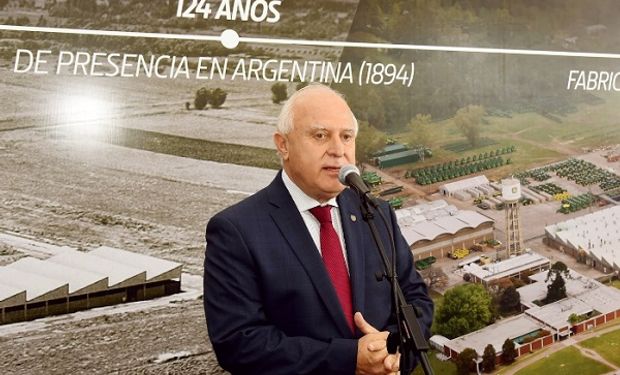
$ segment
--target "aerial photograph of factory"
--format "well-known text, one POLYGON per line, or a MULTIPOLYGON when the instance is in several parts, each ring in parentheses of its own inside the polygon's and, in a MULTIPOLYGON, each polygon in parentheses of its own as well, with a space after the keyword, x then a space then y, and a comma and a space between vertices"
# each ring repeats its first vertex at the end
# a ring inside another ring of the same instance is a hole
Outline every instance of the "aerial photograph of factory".
POLYGON ((281 105, 297 90, 317 80, 343 93, 359 123, 355 160, 374 197, 390 202, 415 264, 436 304, 429 357, 436 374, 620 374, 620 98, 613 72, 617 59, 572 56, 580 52, 617 52, 618 4, 608 1, 493 2, 340 0, 282 1, 278 23, 177 18, 177 1, 114 0, 0 0, 0 80, 2 103, 0 114, 0 344, 2 373, 21 374, 222 374, 208 337, 202 301, 206 224, 214 214, 267 186, 281 167, 272 139, 281 105), (258 40, 230 48, 217 41, 47 32, 50 27, 217 37, 232 27, 242 36, 332 41, 343 45, 299 45, 258 40), (562 51, 567 56, 539 53, 480 53, 346 46, 346 42, 514 48, 525 51, 562 51), (211 76, 200 74, 204 61, 210 61, 211 76), (256 75, 234 76, 254 66, 256 75))

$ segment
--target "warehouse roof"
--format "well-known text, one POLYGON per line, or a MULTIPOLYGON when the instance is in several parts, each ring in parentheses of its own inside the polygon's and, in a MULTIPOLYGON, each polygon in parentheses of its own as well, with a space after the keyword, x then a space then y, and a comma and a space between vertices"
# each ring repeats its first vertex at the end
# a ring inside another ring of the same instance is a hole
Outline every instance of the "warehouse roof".
MULTIPOLYGON (((433 211, 447 208, 449 205, 444 199, 438 200, 417 204, 406 209, 411 211, 415 214, 419 214, 423 215, 431 211, 433 211)), ((398 210, 401 211, 403 210, 398 210)))
MULTIPOLYGON (((433 222, 426 221, 417 224, 412 228, 415 232, 419 233, 423 238, 428 240, 432 240, 442 234, 446 233, 446 230, 433 222)), ((413 244, 408 241, 409 245, 413 244)))
POLYGON ((396 160, 413 156, 418 155, 422 152, 421 151, 416 149, 417 150, 406 150, 382 155, 377 157, 376 160, 377 159, 379 163, 383 163, 387 161, 396 160))
POLYGON ((35 302, 60 298, 68 296, 68 283, 48 278, 31 273, 7 267, 0 267, 0 284, 18 289, 25 290, 26 294, 26 300, 29 302, 35 302))
POLYGON ((545 327, 540 323, 528 316, 521 314, 520 315, 502 320, 494 324, 472 333, 453 339, 445 345, 459 353, 466 348, 472 348, 482 357, 485 347, 489 344, 493 345, 496 352, 500 354, 503 350, 502 347, 506 339, 515 339, 539 330, 545 327))
POLYGON ((438 218, 434 221, 435 224, 444 229, 444 231, 448 233, 453 234, 464 228, 468 227, 468 224, 454 216, 445 216, 438 218))
POLYGON ((561 330, 563 328, 567 328, 571 325, 568 321, 569 316, 573 314, 582 315, 592 312, 592 307, 576 298, 567 298, 544 306, 531 308, 525 311, 525 314, 531 316, 549 326, 557 330, 561 330))
POLYGON ((493 280, 499 279, 513 275, 526 270, 547 265, 550 263, 549 259, 543 256, 533 252, 527 252, 517 256, 515 256, 499 262, 492 263, 482 266, 473 263, 463 267, 464 271, 470 273, 479 279, 489 282, 493 280))
POLYGON ((492 219, 477 212, 466 210, 458 210, 454 205, 448 205, 443 199, 434 201, 400 209, 396 211, 397 220, 403 234, 407 242, 410 246, 421 240, 427 240, 431 241, 443 234, 449 234, 453 235, 465 228, 470 228, 474 229, 486 222, 493 223, 492 219))
POLYGON ((382 149, 375 153, 375 156, 380 156, 406 150, 408 149, 406 145, 396 143, 391 145, 387 145, 382 149))
MULTIPOLYGON (((593 309, 602 313, 606 313, 620 309, 620 290, 608 287, 595 280, 580 274, 573 270, 570 270, 570 277, 564 277, 567 296, 578 299, 587 304, 593 309)), ((535 307, 532 301, 540 300, 546 297, 547 293, 547 283, 545 282, 548 272, 546 271, 535 274, 529 277, 534 283, 518 288, 522 304, 529 307, 535 307)))
MULTIPOLYGON (((521 302, 527 306, 531 307, 535 306, 532 301, 540 300, 546 297, 547 293, 547 284, 546 279, 549 271, 543 271, 529 276, 529 279, 534 282, 525 286, 518 288, 520 295, 521 302)), ((591 280, 583 276, 572 270, 569 270, 570 277, 565 277, 567 295, 572 296, 583 293, 584 289, 584 284, 581 280, 591 280)))
POLYGON ((89 272, 97 273, 108 276, 109 283, 108 287, 115 288, 141 284, 146 282, 146 271, 142 268, 138 268, 105 259, 101 257, 78 251, 69 251, 64 253, 56 255, 48 259, 49 262, 57 263, 74 268, 85 270, 89 272))
POLYGON ((5 307, 25 304, 26 300, 26 292, 23 288, 19 288, 6 285, 0 284, 0 308, 5 307))
POLYGON ((439 190, 446 194, 450 195, 458 191, 473 188, 482 185, 486 185, 490 183, 486 176, 481 175, 468 178, 445 184, 440 186, 439 190))
POLYGON ((609 208, 552 225, 547 226, 545 229, 547 236, 559 241, 576 250, 582 250, 599 261, 603 261, 615 269, 620 270, 620 206, 614 206, 609 208))
POLYGON ((468 226, 474 228, 486 222, 495 222, 490 218, 475 211, 465 210, 460 210, 454 217, 463 222, 468 226))
POLYGON ((594 280, 593 279, 592 289, 575 297, 592 307, 595 310, 601 313, 605 314, 613 311, 620 310, 620 290, 603 285, 594 280))
POLYGON ((0 308, 4 308, 65 298, 100 292, 105 292, 109 289, 116 289, 134 286, 141 286, 147 282, 166 281, 181 277, 181 264, 123 250, 103 247, 88 253, 67 247, 61 247, 37 241, 30 238, 23 238, 13 234, 0 233, 0 240, 27 253, 34 253, 34 257, 22 258, 6 266, 0 267, 0 308), (52 255, 43 261, 37 257, 46 255, 52 255))
POLYGON ((146 255, 128 251, 104 246, 98 248, 89 252, 90 255, 101 257, 108 260, 124 264, 129 266, 146 270, 146 277, 147 281, 155 281, 158 279, 167 280, 181 277, 182 264, 146 255))
POLYGON ((107 290, 108 280, 106 276, 99 273, 90 272, 60 264, 41 260, 31 257, 26 257, 6 266, 18 270, 25 272, 40 275, 54 280, 68 282, 69 286, 69 293, 73 295, 107 290))
POLYGON ((401 232, 408 244, 410 246, 422 240, 428 240, 424 235, 416 231, 413 227, 400 225, 401 227, 401 232))

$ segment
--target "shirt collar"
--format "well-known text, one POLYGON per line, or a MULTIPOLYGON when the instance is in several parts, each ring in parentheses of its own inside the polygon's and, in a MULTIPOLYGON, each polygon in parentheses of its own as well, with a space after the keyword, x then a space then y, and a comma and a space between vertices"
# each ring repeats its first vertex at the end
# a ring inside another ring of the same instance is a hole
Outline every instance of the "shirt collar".
POLYGON ((329 200, 324 204, 309 196, 297 185, 293 182, 284 170, 282 170, 282 179, 285 186, 289 192, 297 208, 301 212, 307 211, 312 208, 323 205, 330 205, 334 207, 338 207, 337 201, 335 197, 329 200))

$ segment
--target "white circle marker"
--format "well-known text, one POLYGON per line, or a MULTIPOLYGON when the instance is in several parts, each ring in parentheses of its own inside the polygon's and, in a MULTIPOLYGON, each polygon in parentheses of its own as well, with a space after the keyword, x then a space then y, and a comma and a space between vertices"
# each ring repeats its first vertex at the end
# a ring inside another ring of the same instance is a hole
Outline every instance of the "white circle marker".
POLYGON ((222 32, 222 33, 220 38, 221 42, 224 47, 229 49, 233 49, 237 47, 239 43, 239 36, 237 32, 231 29, 227 29, 222 32))

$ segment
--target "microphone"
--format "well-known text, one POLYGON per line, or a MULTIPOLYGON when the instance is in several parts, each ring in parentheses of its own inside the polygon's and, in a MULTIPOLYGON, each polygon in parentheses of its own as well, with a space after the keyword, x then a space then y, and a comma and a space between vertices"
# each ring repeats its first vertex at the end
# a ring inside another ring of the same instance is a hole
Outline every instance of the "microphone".
POLYGON ((357 191, 360 196, 364 196, 368 194, 370 190, 361 177, 359 169, 356 166, 348 164, 341 167, 339 173, 339 180, 341 184, 348 186, 352 188, 357 191))

